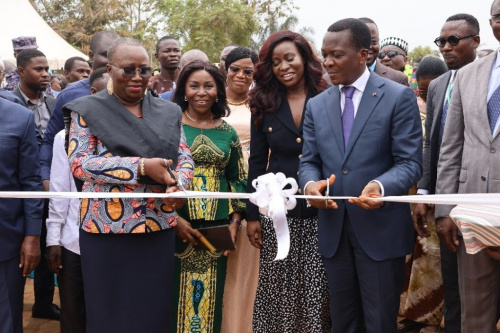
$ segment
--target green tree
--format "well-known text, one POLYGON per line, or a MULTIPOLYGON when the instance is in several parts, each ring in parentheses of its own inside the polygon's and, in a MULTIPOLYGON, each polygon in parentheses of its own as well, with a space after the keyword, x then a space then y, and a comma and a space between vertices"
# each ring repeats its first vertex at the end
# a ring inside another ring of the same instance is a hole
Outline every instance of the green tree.
POLYGON ((424 57, 430 55, 440 57, 441 54, 440 54, 439 50, 434 50, 429 46, 418 46, 414 48, 408 53, 408 64, 412 64, 416 61, 418 61, 424 57))
POLYGON ((115 27, 127 17, 127 11, 120 0, 30 0, 32 4, 46 22, 62 37, 71 44, 83 52, 87 54, 89 50, 89 42, 92 35, 97 32, 104 29, 111 29, 115 27))
POLYGON ((166 31, 172 36, 178 39, 183 47, 184 51, 196 48, 205 52, 211 61, 218 62, 221 50, 227 45, 231 43, 235 43, 239 45, 251 45, 251 38, 258 27, 258 23, 256 19, 255 10, 248 6, 237 0, 165 0, 159 2, 160 6, 157 7, 166 23, 167 21, 166 31))

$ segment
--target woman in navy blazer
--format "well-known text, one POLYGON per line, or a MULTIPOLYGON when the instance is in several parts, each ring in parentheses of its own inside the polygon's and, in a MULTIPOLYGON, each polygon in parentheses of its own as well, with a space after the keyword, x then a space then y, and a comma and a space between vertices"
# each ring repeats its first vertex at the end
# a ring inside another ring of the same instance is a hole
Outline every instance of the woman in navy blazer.
MULTIPOLYGON (((250 93, 250 107, 252 113, 248 192, 254 192, 251 182, 259 176, 269 172, 281 172, 288 176, 298 180, 298 168, 302 150, 302 132, 303 116, 307 100, 327 88, 327 84, 322 78, 322 65, 303 36, 289 31, 280 31, 271 35, 262 47, 254 76, 255 86, 250 93)), ((296 208, 288 212, 287 218, 291 237, 290 251, 287 258, 273 263, 277 251, 276 239, 271 219, 259 214, 258 207, 248 202, 247 208, 248 236, 252 245, 261 250, 259 277, 253 317, 253 333, 292 332, 329 332, 331 328, 328 303, 329 303, 325 272, 317 247, 317 209, 307 208, 305 200, 298 200, 296 208)))

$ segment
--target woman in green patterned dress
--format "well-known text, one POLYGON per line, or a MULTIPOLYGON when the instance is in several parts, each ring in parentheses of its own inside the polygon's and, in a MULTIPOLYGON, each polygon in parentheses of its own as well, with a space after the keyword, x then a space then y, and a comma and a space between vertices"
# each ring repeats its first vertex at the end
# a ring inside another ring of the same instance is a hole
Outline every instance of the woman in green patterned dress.
MULTIPOLYGON (((211 62, 193 61, 185 66, 180 74, 176 91, 173 96, 173 101, 179 105, 183 111, 182 120, 187 141, 190 147, 195 165, 194 176, 189 190, 217 192, 245 192, 247 176, 240 142, 235 129, 220 118, 229 115, 229 108, 226 101, 224 80, 218 69, 211 62)), ((176 248, 176 262, 177 280, 174 286, 174 303, 177 309, 175 328, 178 333, 191 332, 219 332, 222 318, 222 301, 227 259, 222 251, 213 252, 195 249, 194 245, 200 237, 199 228, 228 225, 234 242, 246 204, 242 200, 202 198, 200 199, 189 199, 182 209, 178 211, 178 218, 176 248)))

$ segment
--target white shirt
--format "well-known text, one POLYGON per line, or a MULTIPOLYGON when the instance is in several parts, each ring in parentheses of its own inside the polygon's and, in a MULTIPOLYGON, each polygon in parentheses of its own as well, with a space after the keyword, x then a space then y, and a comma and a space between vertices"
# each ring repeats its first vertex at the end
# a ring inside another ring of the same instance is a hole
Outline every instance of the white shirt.
MULTIPOLYGON (((348 86, 353 86, 355 89, 352 98, 354 109, 354 117, 356 117, 358 108, 365 89, 370 76, 370 72, 367 66, 365 70, 361 76, 354 82, 348 86)), ((342 89, 345 85, 340 84, 338 85, 341 95, 340 105, 341 107, 342 114, 344 109, 345 103, 345 95, 342 89)), ((375 182, 380 185, 381 192, 381 196, 384 196, 384 188, 381 182, 377 180, 373 180, 370 182, 375 182)), ((310 183, 315 181, 308 181, 304 187, 304 193, 306 193, 305 190, 310 183)))
MULTIPOLYGON (((80 255, 79 238, 79 231, 78 216, 80 203, 80 199, 74 198, 51 198, 49 205, 49 215, 46 221, 47 229, 47 246, 59 245, 72 252, 80 255)), ((64 145, 65 135, 65 131, 61 130, 54 138, 53 153, 53 157, 50 176, 50 191, 55 192, 77 192, 76 186, 73 177, 64 145)))
MULTIPOLYGON (((353 86, 355 89, 352 99, 354 107, 354 117, 356 117, 357 111, 364 91, 367 83, 370 76, 370 72, 366 66, 366 68, 362 75, 353 83, 349 86, 353 86)), ((344 110, 345 102, 345 95, 342 88, 345 86, 340 84, 338 85, 341 95, 341 102, 340 100, 342 115, 344 110)))

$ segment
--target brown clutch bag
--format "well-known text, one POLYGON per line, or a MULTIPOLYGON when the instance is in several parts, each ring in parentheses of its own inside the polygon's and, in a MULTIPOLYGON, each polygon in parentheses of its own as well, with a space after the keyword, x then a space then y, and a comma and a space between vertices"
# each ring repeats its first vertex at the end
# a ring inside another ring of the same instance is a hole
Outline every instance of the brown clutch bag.
MULTIPOLYGON (((198 229, 198 230, 212 246, 218 250, 235 250, 236 248, 231 236, 229 229, 227 225, 221 226, 209 227, 198 229)), ((208 250, 208 247, 202 242, 204 241, 199 241, 195 248, 204 250, 208 250)))

